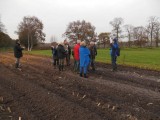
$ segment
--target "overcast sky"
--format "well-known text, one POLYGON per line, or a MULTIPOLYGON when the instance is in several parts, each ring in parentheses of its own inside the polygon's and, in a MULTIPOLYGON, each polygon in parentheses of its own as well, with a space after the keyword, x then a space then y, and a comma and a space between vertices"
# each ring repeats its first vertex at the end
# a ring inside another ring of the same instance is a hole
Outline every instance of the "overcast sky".
POLYGON ((65 38, 61 38, 62 35, 65 31, 69 22, 80 20, 84 20, 88 22, 89 22, 96 27, 96 31, 98 34, 102 32, 109 32, 111 31, 111 27, 109 23, 111 21, 116 17, 122 17, 124 20, 124 24, 132 24, 133 26, 137 26, 141 25, 146 26, 148 17, 153 16, 155 16, 160 17, 160 0, 0 0, 0 9, 1 21, 5 26, 10 37, 14 39, 18 38, 18 36, 13 32, 17 30, 17 25, 21 22, 24 16, 35 16, 37 17, 43 22, 44 26, 44 31, 46 34, 46 42, 50 42, 50 39, 52 35, 56 36, 56 38, 60 41, 65 38))

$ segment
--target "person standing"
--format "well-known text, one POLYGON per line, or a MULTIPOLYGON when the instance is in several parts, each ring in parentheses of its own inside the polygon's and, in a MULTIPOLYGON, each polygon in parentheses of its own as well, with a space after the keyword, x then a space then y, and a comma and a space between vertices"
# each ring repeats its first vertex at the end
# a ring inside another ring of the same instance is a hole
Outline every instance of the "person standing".
POLYGON ((79 70, 79 59, 80 61, 79 52, 80 44, 81 40, 77 40, 77 44, 76 44, 73 49, 74 55, 74 57, 75 63, 74 69, 77 73, 79 70))
POLYGON ((22 48, 19 40, 16 40, 16 42, 14 48, 14 55, 16 59, 15 66, 15 68, 20 68, 20 58, 24 56, 23 55, 22 50, 26 49, 23 47, 22 48))
POLYGON ((70 47, 68 42, 66 41, 68 40, 64 40, 64 45, 66 53, 66 65, 69 66, 70 64, 71 51, 71 47, 70 47))
POLYGON ((80 44, 79 55, 80 53, 79 57, 80 55, 80 76, 82 77, 84 73, 84 78, 85 78, 89 77, 87 76, 87 72, 88 66, 90 62, 90 57, 89 59, 90 53, 90 52, 88 48, 87 49, 86 44, 83 40, 80 44))
POLYGON ((64 61, 66 54, 65 47, 64 49, 63 43, 60 43, 57 48, 57 52, 59 61, 59 71, 63 71, 64 69, 64 61))
POLYGON ((121 55, 120 54, 120 51, 117 38, 114 38, 113 41, 114 42, 110 44, 111 48, 110 50, 111 58, 112 67, 112 71, 116 71, 117 69, 117 65, 116 60, 117 62, 117 56, 121 55))
POLYGON ((59 63, 58 54, 57 50, 58 44, 56 42, 54 46, 51 46, 52 53, 53 63, 54 68, 56 68, 57 65, 58 67, 59 63))
POLYGON ((95 71, 95 57, 97 54, 97 49, 94 42, 90 42, 89 51, 90 49, 90 64, 93 71, 95 71))

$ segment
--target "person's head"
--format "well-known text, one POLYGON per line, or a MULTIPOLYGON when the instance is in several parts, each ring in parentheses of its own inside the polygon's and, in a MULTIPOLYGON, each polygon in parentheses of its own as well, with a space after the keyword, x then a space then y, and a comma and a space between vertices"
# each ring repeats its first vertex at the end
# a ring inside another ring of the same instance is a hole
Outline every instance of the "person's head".
POLYGON ((82 46, 86 46, 86 42, 84 41, 83 41, 79 44, 82 46))
POLYGON ((58 44, 63 46, 64 44, 65 43, 61 42, 58 44))
POLYGON ((68 42, 66 38, 64 41, 64 44, 68 44, 68 42))
POLYGON ((20 44, 20 40, 16 40, 16 44, 20 44))
POLYGON ((94 46, 95 44, 92 40, 90 43, 91 46, 94 46))
POLYGON ((118 41, 119 40, 115 37, 113 40, 114 43, 117 43, 118 41))
POLYGON ((77 44, 80 44, 81 42, 81 40, 77 40, 77 44))

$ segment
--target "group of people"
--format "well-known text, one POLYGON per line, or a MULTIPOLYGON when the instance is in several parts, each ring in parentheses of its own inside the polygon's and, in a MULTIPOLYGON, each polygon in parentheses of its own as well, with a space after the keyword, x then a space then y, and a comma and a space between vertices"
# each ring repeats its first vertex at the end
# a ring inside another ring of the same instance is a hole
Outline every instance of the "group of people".
MULTIPOLYGON (((64 64, 65 62, 67 66, 69 66, 71 61, 70 62, 71 55, 73 56, 74 60, 74 71, 78 73, 80 76, 81 77, 87 78, 89 70, 91 70, 95 71, 95 58, 97 54, 97 49, 95 44, 92 40, 88 46, 85 41, 77 40, 77 41, 72 50, 67 40, 63 40, 65 41, 58 44, 59 43, 56 43, 52 46, 51 47, 53 58, 53 64, 54 68, 58 68, 60 72, 64 70, 64 64)), ((110 43, 110 52, 112 64, 113 71, 115 71, 117 70, 117 66, 116 62, 117 58, 120 54, 120 50, 118 45, 118 41, 117 38, 114 38, 112 43, 110 43)), ((16 68, 20 68, 20 58, 23 56, 22 51, 25 48, 21 47, 20 42, 18 39, 14 48, 14 53, 16 60, 15 66, 16 68)))
POLYGON ((67 40, 65 40, 65 41, 58 44, 55 43, 51 48, 53 57, 53 64, 54 68, 59 68, 59 71, 63 71, 64 69, 64 63, 66 59, 66 65, 68 66, 70 65, 70 61, 71 55, 71 53, 74 59, 74 68, 73 68, 75 72, 79 73, 82 78, 83 75, 86 79, 88 77, 87 74, 87 73, 89 69, 89 65, 91 65, 92 70, 95 71, 95 66, 94 61, 95 63, 95 57, 97 54, 97 50, 95 45, 94 42, 90 42, 90 44, 88 48, 86 44, 83 40, 81 43, 81 40, 77 40, 77 41, 72 50, 67 40))
POLYGON ((68 42, 67 41, 66 39, 65 41, 58 44, 56 43, 52 46, 51 47, 53 59, 53 64, 54 68, 58 67, 59 69, 59 71, 63 71, 64 69, 64 63, 66 58, 66 65, 69 66, 70 64, 71 51, 71 47, 70 47, 68 42))

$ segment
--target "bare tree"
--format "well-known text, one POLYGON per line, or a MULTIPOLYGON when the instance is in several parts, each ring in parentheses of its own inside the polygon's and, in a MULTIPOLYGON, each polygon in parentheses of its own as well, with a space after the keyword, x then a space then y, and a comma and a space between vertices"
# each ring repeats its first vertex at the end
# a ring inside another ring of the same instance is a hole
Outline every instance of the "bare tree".
POLYGON ((19 38, 21 41, 25 46, 26 47, 28 47, 28 51, 31 51, 33 47, 33 46, 38 44, 38 42, 42 42, 45 41, 45 34, 42 32, 43 28, 43 24, 37 17, 33 16, 32 17, 28 16, 29 17, 24 17, 22 22, 18 25, 18 29, 17 33, 19 36, 19 38))
POLYGON ((105 45, 110 43, 109 38, 110 40, 110 33, 106 32, 107 33, 101 33, 98 35, 99 39, 99 44, 103 44, 104 48, 107 46, 105 45))
POLYGON ((144 45, 145 45, 147 37, 145 28, 142 26, 137 26, 139 27, 135 27, 133 30, 134 33, 133 34, 134 39, 136 44, 137 45, 141 47, 144 45))
POLYGON ((121 38, 120 37, 121 31, 122 33, 121 26, 124 22, 123 18, 114 18, 113 21, 110 22, 110 23, 113 28, 112 32, 115 34, 116 34, 117 39, 121 38))
POLYGON ((160 38, 160 22, 157 22, 155 26, 154 36, 156 45, 157 48, 159 46, 160 38))
POLYGON ((52 43, 57 41, 57 38, 56 37, 52 35, 50 41, 52 43))
POLYGON ((96 37, 95 28, 90 22, 86 22, 85 20, 81 21, 77 20, 79 21, 74 21, 70 23, 69 24, 67 28, 65 33, 62 35, 68 38, 71 42, 74 41, 78 40, 76 39, 85 40, 88 44, 88 42, 96 37))
POLYGON ((6 33, 5 25, 1 22, 1 15, 0 17, 0 32, 6 33))
POLYGON ((156 24, 158 21, 158 17, 154 16, 150 16, 152 17, 149 17, 147 28, 148 35, 150 39, 150 46, 152 47, 153 40, 154 30, 155 30, 156 24))
POLYGON ((134 27, 131 25, 128 24, 124 26, 125 29, 127 33, 127 36, 125 37, 128 37, 129 48, 131 45, 131 39, 133 36, 133 31, 134 27))

